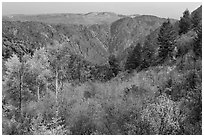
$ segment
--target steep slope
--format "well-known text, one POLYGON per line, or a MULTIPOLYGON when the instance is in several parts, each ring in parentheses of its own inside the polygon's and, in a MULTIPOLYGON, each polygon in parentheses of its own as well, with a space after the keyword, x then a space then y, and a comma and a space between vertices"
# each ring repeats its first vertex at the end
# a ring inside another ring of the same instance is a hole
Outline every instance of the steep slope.
MULTIPOLYGON (((154 31, 150 32, 150 33, 145 39, 145 41, 149 41, 147 42, 151 43, 152 47, 150 47, 154 49, 158 48, 157 39, 159 31, 159 28, 154 31)), ((202 22, 202 4, 200 7, 195 10, 191 12, 191 17, 192 19, 194 15, 196 14, 198 15, 198 19, 199 21, 197 22, 202 22)), ((176 20, 172 21, 171 19, 171 23, 173 24, 174 29, 178 34, 179 28, 179 21, 174 21, 176 20)), ((184 41, 186 40, 179 40, 182 39, 184 38, 182 37, 186 37, 187 38, 185 39, 189 39, 187 37, 188 37, 192 37, 188 35, 195 32, 192 31, 182 36, 178 36, 177 39, 177 41, 183 41, 185 43, 184 41)), ((184 43, 183 45, 185 45, 184 43)))
MULTIPOLYGON (((64 17, 65 14, 48 15, 30 16, 31 20, 35 21, 25 21, 29 18, 23 15, 18 18, 16 17, 10 18, 14 21, 4 21, 2 23, 3 49, 3 57, 8 58, 13 52, 20 53, 20 51, 32 53, 35 49, 52 44, 64 44, 69 48, 71 53, 78 55, 91 62, 95 64, 102 65, 106 63, 110 54, 116 54, 118 58, 124 59, 132 48, 129 48, 135 46, 139 42, 144 42, 146 36, 158 28, 166 19, 153 16, 145 15, 142 16, 136 15, 129 17, 121 18, 125 16, 120 15, 121 19, 118 20, 110 24, 111 20, 106 20, 105 23, 102 21, 105 17, 109 17, 115 20, 116 18, 112 18, 114 16, 116 17, 116 14, 103 12, 104 13, 90 13, 82 15, 90 19, 94 24, 88 23, 80 22, 77 17, 79 15, 73 14, 69 16, 73 16, 76 22, 67 22, 64 20, 58 20, 59 15, 64 17), (100 15, 101 17, 100 24, 95 24, 99 19, 100 15), (13 20, 21 20, 19 21, 15 21, 13 20), (38 20, 43 19, 40 21, 38 20), (54 22, 51 21, 58 21, 54 22), (87 25, 80 25, 85 24, 87 25)), ((174 22, 176 20, 171 20, 174 22)))
MULTIPOLYGON (((150 34, 150 32, 154 31, 155 30, 162 25, 163 22, 167 20, 163 18, 159 18, 155 16, 145 15, 141 15, 143 16, 139 16, 132 18, 129 17, 118 20, 112 23, 110 30, 111 32, 111 39, 109 45, 109 51, 114 54, 118 55, 126 49, 132 45, 134 46, 136 43, 141 42, 143 43, 146 36, 150 34)), ((177 21, 172 19, 171 21, 173 22, 177 21)))
POLYGON ((192 18, 196 13, 197 13, 201 20, 202 20, 202 5, 199 7, 191 13, 192 18))
POLYGON ((54 43, 64 44, 69 47, 71 53, 81 56, 90 61, 97 64, 102 64, 105 62, 108 55, 105 47, 107 39, 105 33, 107 29, 106 25, 100 26, 101 25, 96 25, 94 30, 94 26, 91 28, 85 26, 79 25, 52 25, 36 22, 17 22, 3 21, 3 30, 2 34, 3 38, 3 55, 6 59, 12 52, 17 50, 17 54, 23 49, 31 52, 40 47, 46 46, 50 44, 56 44, 54 43))

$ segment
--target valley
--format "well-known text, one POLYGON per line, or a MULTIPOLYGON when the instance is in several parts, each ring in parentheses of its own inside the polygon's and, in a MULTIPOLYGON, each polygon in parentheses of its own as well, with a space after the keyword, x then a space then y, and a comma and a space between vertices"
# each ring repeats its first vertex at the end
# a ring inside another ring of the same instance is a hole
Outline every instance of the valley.
POLYGON ((185 10, 179 20, 168 18, 162 18, 152 15, 142 15, 138 14, 126 15, 117 14, 112 12, 92 12, 81 14, 70 13, 27 15, 16 14, 2 16, 2 134, 7 135, 202 135, 202 5, 193 11, 185 10))

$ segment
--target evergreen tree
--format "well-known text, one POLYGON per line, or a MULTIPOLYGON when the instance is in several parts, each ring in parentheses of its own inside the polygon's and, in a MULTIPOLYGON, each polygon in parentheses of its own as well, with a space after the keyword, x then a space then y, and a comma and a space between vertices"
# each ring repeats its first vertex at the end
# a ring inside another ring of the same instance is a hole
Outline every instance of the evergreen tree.
POLYGON ((198 25, 199 27, 199 25, 202 20, 202 14, 201 16, 199 12, 195 12, 192 16, 191 20, 192 24, 192 28, 196 28, 198 25))
POLYGON ((140 66, 141 62, 141 54, 142 48, 139 42, 134 48, 132 52, 129 54, 125 65, 125 69, 130 71, 134 69, 135 69, 140 66))
POLYGON ((153 64, 153 55, 155 51, 153 50, 155 50, 154 47, 155 46, 152 42, 149 36, 147 36, 147 38, 145 42, 143 47, 142 48, 142 57, 143 61, 142 64, 142 68, 146 68, 150 66, 151 64, 152 62, 153 64))
POLYGON ((116 76, 118 74, 119 70, 119 65, 118 61, 115 56, 116 55, 111 55, 109 58, 109 65, 111 70, 113 74, 113 76, 116 76))
POLYGON ((195 29, 197 35, 195 39, 194 40, 194 44, 193 49, 196 56, 197 57, 201 57, 202 59, 202 24, 200 24, 196 27, 196 31, 195 29))
POLYGON ((172 50, 173 52, 176 36, 176 32, 174 30, 172 25, 171 24, 169 19, 168 18, 167 22, 164 22, 161 27, 160 30, 159 35, 158 33, 158 38, 157 38, 159 46, 159 52, 158 50, 159 55, 159 59, 160 57, 161 61, 163 61, 168 57, 172 58, 172 50))
POLYGON ((187 33, 188 31, 191 27, 191 20, 189 10, 188 9, 184 11, 183 15, 184 16, 180 18, 179 25, 179 35, 187 33))

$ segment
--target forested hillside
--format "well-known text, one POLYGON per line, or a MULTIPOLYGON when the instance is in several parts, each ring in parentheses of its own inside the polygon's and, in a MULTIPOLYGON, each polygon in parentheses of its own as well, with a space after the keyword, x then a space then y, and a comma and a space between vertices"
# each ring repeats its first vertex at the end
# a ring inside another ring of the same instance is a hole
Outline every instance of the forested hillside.
POLYGON ((105 12, 101 13, 90 13, 82 15, 67 14, 26 16, 22 15, 7 17, 3 17, 2 26, 2 133, 12 135, 159 135, 202 135, 202 5, 194 11, 185 10, 181 16, 180 20, 160 18, 155 16, 146 15, 128 16, 119 15, 105 12))
MULTIPOLYGON (((6 19, 3 19, 3 51, 4 49, 3 56, 4 58, 8 58, 14 52, 24 52, 28 53, 33 54, 34 50, 41 47, 45 47, 51 44, 56 44, 57 43, 65 45, 69 48, 71 53, 81 56, 86 60, 91 62, 95 64, 106 64, 110 55, 113 54, 117 56, 123 54, 127 48, 135 46, 137 42, 143 42, 146 36, 159 27, 166 19, 153 16, 147 16, 143 15, 145 16, 127 17, 108 23, 95 23, 89 25, 79 24, 68 24, 62 21, 57 24, 55 23, 38 20, 30 19, 26 21, 20 18, 16 20, 14 15, 13 20, 6 21, 6 19)), ((97 13, 99 14, 94 14, 94 17, 101 17, 101 14, 97 13)), ((41 15, 46 18, 48 18, 51 16, 41 15)), ((176 21, 172 19, 172 24, 176 21)), ((28 18, 23 16, 23 15, 22 14, 22 18, 28 18)), ((31 16, 37 18, 39 16, 31 16)), ((82 22, 79 19, 78 22, 82 22)), ((54 16, 52 19, 55 20, 54 16)))

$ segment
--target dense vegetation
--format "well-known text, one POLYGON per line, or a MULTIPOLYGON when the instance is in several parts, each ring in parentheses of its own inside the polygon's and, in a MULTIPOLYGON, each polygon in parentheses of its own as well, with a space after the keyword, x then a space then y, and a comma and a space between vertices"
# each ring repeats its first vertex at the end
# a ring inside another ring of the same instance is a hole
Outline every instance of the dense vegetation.
POLYGON ((195 11, 193 15, 187 11, 185 11, 179 22, 178 29, 174 26, 168 18, 159 29, 152 32, 148 35, 143 43, 133 43, 136 45, 128 53, 125 62, 114 54, 110 54, 107 63, 102 65, 97 65, 82 58, 82 57, 72 53, 67 45, 62 43, 49 44, 39 48, 31 52, 11 52, 6 58, 7 53, 3 52, 3 60, 2 65, 3 69, 2 86, 2 129, 3 134, 51 135, 77 135, 96 135, 100 134, 113 135, 120 134, 129 135, 134 134, 141 135, 156 134, 187 135, 202 134, 202 19, 195 11))

